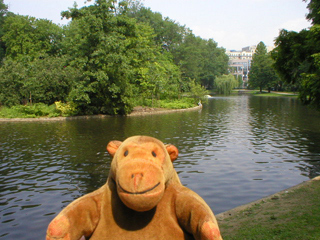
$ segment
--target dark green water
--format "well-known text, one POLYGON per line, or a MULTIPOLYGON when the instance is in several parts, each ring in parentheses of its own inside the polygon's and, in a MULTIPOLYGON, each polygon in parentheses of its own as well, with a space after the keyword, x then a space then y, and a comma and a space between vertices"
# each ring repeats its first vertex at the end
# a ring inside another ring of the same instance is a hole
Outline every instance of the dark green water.
POLYGON ((110 140, 122 140, 133 135, 149 135, 178 147, 180 154, 174 164, 183 184, 194 190, 204 198, 216 214, 287 188, 314 177, 320 175, 320 113, 301 105, 296 99, 287 98, 236 96, 238 97, 220 97, 209 99, 209 103, 200 111, 183 112, 158 115, 127 117, 112 117, 103 119, 77 120, 53 122, 0 122, 0 239, 44 239, 47 225, 60 210, 73 200, 98 188, 105 183, 108 173, 111 159, 104 148, 110 140))

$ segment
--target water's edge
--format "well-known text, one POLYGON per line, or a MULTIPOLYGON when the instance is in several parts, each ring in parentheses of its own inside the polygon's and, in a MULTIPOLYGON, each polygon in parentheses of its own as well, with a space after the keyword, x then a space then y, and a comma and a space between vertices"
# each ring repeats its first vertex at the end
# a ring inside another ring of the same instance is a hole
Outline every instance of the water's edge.
MULTIPOLYGON (((234 208, 218 214, 217 213, 216 218, 219 222, 220 221, 224 220, 226 218, 237 215, 241 212, 242 212, 262 202, 266 202, 270 200, 279 199, 279 197, 287 194, 298 189, 306 187, 310 182, 315 181, 320 181, 320 176, 314 178, 307 181, 305 181, 299 184, 289 188, 276 193, 257 200, 240 206, 234 208)), ((245 217, 245 215, 242 216, 245 217)))
MULTIPOLYGON (((0 122, 23 122, 44 121, 66 121, 70 120, 87 119, 95 119, 104 118, 115 117, 111 115, 98 114, 100 115, 92 115, 80 116, 60 117, 54 117, 50 118, 50 117, 30 118, 0 118, 0 122)), ((167 109, 157 110, 159 109, 149 111, 133 112, 127 115, 127 117, 136 116, 148 115, 157 114, 171 113, 187 111, 198 110, 202 108, 202 106, 195 106, 195 107, 183 109, 167 109)))

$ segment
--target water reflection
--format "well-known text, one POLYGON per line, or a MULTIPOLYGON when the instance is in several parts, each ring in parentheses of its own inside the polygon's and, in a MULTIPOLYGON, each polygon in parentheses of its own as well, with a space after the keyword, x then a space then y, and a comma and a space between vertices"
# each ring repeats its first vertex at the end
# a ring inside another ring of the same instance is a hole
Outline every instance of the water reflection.
POLYGON ((57 212, 74 199, 103 185, 107 177, 111 160, 104 148, 110 140, 122 140, 133 135, 148 135, 156 137, 166 143, 172 143, 178 147, 180 154, 174 165, 183 183, 201 195, 209 204, 215 213, 218 213, 289 187, 320 174, 320 114, 303 106, 297 100, 290 98, 267 98, 238 96, 214 98, 200 111, 186 112, 158 115, 127 117, 115 117, 102 119, 76 120, 61 122, 32 122, 0 123, 1 138, 0 143, 0 239, 43 239, 47 225, 57 212))

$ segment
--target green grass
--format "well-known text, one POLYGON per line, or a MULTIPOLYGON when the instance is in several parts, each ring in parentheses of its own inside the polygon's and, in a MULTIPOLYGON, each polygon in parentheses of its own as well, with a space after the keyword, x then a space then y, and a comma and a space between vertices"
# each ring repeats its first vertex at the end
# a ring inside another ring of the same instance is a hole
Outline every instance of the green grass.
POLYGON ((161 100, 151 99, 139 99, 138 101, 134 102, 134 106, 141 106, 155 108, 175 109, 182 109, 194 107, 197 105, 194 98, 190 98, 190 97, 185 96, 180 99, 161 100))
POLYGON ((255 89, 256 90, 239 89, 234 89, 232 93, 234 94, 238 94, 239 90, 240 92, 242 91, 247 94, 251 94, 255 96, 270 97, 277 97, 281 96, 286 97, 298 97, 298 92, 272 92, 268 93, 268 91, 264 90, 263 90, 261 94, 260 91, 255 89))
POLYGON ((298 97, 297 93, 289 92, 282 93, 280 92, 275 93, 273 92, 269 93, 265 92, 260 93, 255 91, 254 93, 253 91, 254 96, 269 97, 280 97, 278 96, 285 97, 298 97))
POLYGON ((19 105, 11 107, 1 107, 0 110, 0 118, 29 118, 50 117, 56 117, 60 116, 60 114, 58 110, 57 112, 55 105, 46 106, 48 105, 41 103, 35 103, 37 104, 29 105, 19 105))
MULTIPOLYGON (((55 104, 48 106, 42 103, 38 103, 31 105, 19 105, 11 107, 0 107, 0 118, 34 118, 47 117, 72 116, 76 115, 74 109, 73 111, 72 105, 59 102, 55 104)), ((147 106, 151 107, 156 107, 168 109, 179 109, 190 108, 196 106, 194 99, 190 98, 184 98, 177 100, 159 100, 154 102, 154 106, 152 106, 152 101, 150 100, 147 106)))
POLYGON ((278 198, 270 199, 261 202, 238 213, 226 218, 219 220, 220 229, 224 240, 267 240, 272 239, 281 240, 285 239, 296 240, 306 239, 307 240, 320 239, 320 181, 312 181, 302 187, 286 193, 282 193, 278 198))
POLYGON ((181 98, 183 99, 175 100, 160 100, 159 103, 161 104, 159 104, 161 108, 176 109, 182 109, 194 107, 196 106, 194 102, 194 99, 188 98, 181 98))

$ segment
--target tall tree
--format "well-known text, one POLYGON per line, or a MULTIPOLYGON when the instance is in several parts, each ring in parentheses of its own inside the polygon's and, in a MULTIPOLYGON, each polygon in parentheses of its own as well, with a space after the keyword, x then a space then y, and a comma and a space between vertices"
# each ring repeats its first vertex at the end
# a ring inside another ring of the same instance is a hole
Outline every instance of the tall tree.
POLYGON ((204 59, 203 60, 202 73, 201 71, 200 77, 201 85, 208 89, 212 89, 214 85, 214 82, 217 77, 227 73, 229 57, 225 54, 225 49, 217 47, 217 43, 212 40, 214 39, 209 39, 206 43, 203 50, 202 55, 204 59))
POLYGON ((222 75, 216 78, 215 83, 215 87, 217 91, 219 94, 230 95, 233 89, 237 87, 238 87, 239 83, 235 76, 231 74, 227 74, 229 75, 222 75))
POLYGON ((66 33, 66 37, 64 43, 65 52, 70 56, 70 64, 75 67, 81 69, 84 77, 78 82, 74 86, 69 95, 69 100, 75 103, 80 110, 82 114, 95 114, 102 113, 115 114, 120 113, 124 114, 131 111, 130 100, 132 93, 132 85, 129 81, 132 75, 132 69, 130 66, 129 52, 133 45, 135 40, 136 28, 134 21, 120 17, 116 17, 112 1, 96 1, 94 5, 80 9, 75 7, 63 13, 63 16, 73 18, 66 33))
POLYGON ((195 80, 196 84, 200 84, 208 89, 213 87, 214 80, 216 77, 226 73, 228 66, 228 58, 226 54, 224 49, 217 47, 217 43, 211 39, 207 40, 197 37, 190 31, 183 39, 182 43, 177 46, 173 53, 174 59, 176 64, 180 67, 182 74, 183 79, 186 84, 194 80, 195 80))
POLYGON ((8 95, 6 89, 1 90, 0 103, 10 105, 25 101, 31 91, 34 100, 44 102, 49 104, 56 100, 69 101, 80 110, 81 114, 103 113, 112 114, 126 114, 130 112, 135 104, 141 100, 170 99, 178 98, 181 92, 193 89, 195 85, 207 87, 212 87, 214 79, 218 76, 226 72, 228 59, 223 49, 217 48, 217 44, 212 39, 205 40, 195 36, 192 31, 167 18, 163 18, 160 13, 153 13, 150 9, 144 8, 139 0, 95 0, 93 5, 79 9, 75 5, 67 11, 62 12, 62 16, 72 20, 69 25, 62 28, 47 20, 6 13, 6 6, 1 4, 4 0, 0 0, 0 9, 5 21, 0 27, 4 34, 1 39, 6 48, 6 57, 0 78, 0 82, 17 93, 15 100, 8 95), (61 82, 61 88, 54 89, 57 82, 61 82), (51 68, 50 64, 57 69, 51 68))
MULTIPOLYGON (((308 5, 309 13, 307 15, 307 19, 312 21, 312 23, 313 25, 320 24, 320 15, 319 11, 320 7, 320 1, 318 0, 310 0, 310 1, 308 5)), ((309 0, 303 0, 304 2, 308 2, 309 0)))
POLYGON ((5 44, 3 40, 2 41, 3 34, 4 36, 4 31, 3 26, 6 15, 8 11, 8 6, 5 4, 4 4, 3 0, 0 0, 0 63, 1 61, 5 55, 5 44))
POLYGON ((303 30, 299 33, 295 32, 290 32, 286 30, 281 30, 279 35, 276 40, 275 43, 277 47, 273 50, 271 54, 272 58, 276 61, 274 66, 277 71, 282 79, 284 79, 287 83, 301 85, 301 74, 310 68, 309 60, 310 62, 310 50, 307 41, 307 35, 309 34, 307 30, 303 30))
POLYGON ((44 58, 36 58, 32 61, 19 61, 11 59, 6 59, 0 69, 0 103, 7 106, 11 106, 20 104, 24 104, 31 101, 34 103, 44 103, 50 105, 57 101, 66 101, 72 85, 77 78, 81 75, 78 70, 69 66, 66 66, 66 57, 54 57, 48 56, 44 58))
POLYGON ((270 88, 274 83, 277 79, 277 76, 272 66, 273 62, 270 56, 267 52, 267 48, 263 42, 260 42, 257 46, 255 53, 253 56, 252 64, 250 73, 249 74, 249 87, 253 87, 254 88, 258 87, 260 90, 261 93, 263 89, 267 87, 270 92, 270 88))
POLYGON ((181 83, 181 90, 188 90, 189 86, 194 85, 193 80, 207 88, 212 88, 215 77, 226 73, 227 69, 228 59, 224 49, 217 47, 217 43, 211 39, 205 40, 195 36, 190 29, 180 25, 174 21, 164 17, 159 13, 154 13, 150 8, 141 7, 137 12, 130 12, 130 16, 134 17, 140 22, 146 23, 154 29, 155 35, 155 43, 162 47, 164 53, 168 54, 172 54, 176 64, 180 69, 182 73, 183 80, 181 83))
POLYGON ((184 36, 186 31, 185 27, 180 25, 174 21, 168 18, 163 18, 162 13, 154 12, 149 8, 142 7, 135 12, 130 12, 129 16, 134 17, 139 22, 147 24, 153 28, 155 33, 155 42, 165 50, 170 51, 172 50, 182 42, 184 36))
POLYGON ((201 71, 203 64, 202 50, 203 50, 205 44, 205 40, 204 40, 199 37, 197 37, 191 32, 185 36, 182 45, 181 43, 173 53, 175 62, 180 68, 182 73, 182 76, 185 81, 196 80, 196 84, 200 84, 200 77, 201 71))
MULTIPOLYGON (((138 22, 134 19, 128 16, 126 8, 127 5, 121 2, 121 11, 115 6, 116 2, 112 0, 97 0, 94 5, 79 9, 73 8, 68 11, 63 13, 63 16, 71 17, 72 21, 66 32, 66 36, 64 46, 65 51, 70 57, 70 64, 75 67, 79 68, 83 73, 83 78, 74 87, 70 93, 69 99, 78 105, 82 113, 93 113, 126 114, 132 110, 134 101, 132 100, 138 96, 140 89, 146 89, 151 98, 159 92, 165 92, 166 81, 174 79, 175 82, 177 79, 175 71, 167 60, 159 57, 160 49, 154 42, 153 38, 154 34, 153 29, 144 24, 138 22)), ((172 86, 176 85, 172 81, 172 86)))
POLYGON ((275 61, 275 67, 280 76, 287 82, 297 84, 299 88, 299 97, 303 103, 312 105, 320 109, 320 67, 319 63, 320 45, 320 0, 311 0, 308 5, 309 13, 307 19, 311 20, 313 25, 309 30, 304 29, 298 33, 293 31, 282 30, 277 38, 275 42, 276 46, 272 53, 272 57, 275 61))
POLYGON ((62 36, 62 29, 57 25, 48 20, 42 19, 37 19, 33 17, 18 15, 10 14, 10 16, 7 16, 4 22, 3 28, 4 30, 4 34, 2 38, 6 46, 6 56, 13 59, 27 58, 31 59, 39 57, 43 57, 47 54, 51 55, 55 55, 59 53, 62 36))

